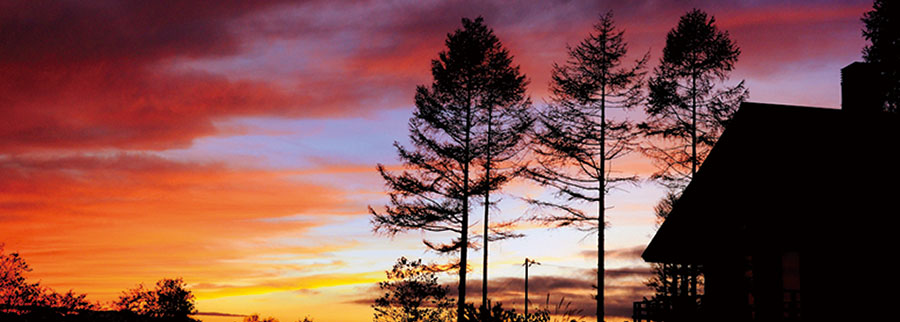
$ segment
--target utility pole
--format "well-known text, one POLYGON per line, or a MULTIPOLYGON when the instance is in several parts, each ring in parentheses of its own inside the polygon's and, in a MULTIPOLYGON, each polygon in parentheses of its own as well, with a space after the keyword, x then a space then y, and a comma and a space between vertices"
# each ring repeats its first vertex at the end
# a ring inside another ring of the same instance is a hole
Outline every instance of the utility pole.
POLYGON ((532 264, 540 265, 540 263, 532 259, 525 258, 525 264, 524 262, 525 270, 525 306, 524 310, 525 322, 529 321, 528 320, 528 270, 529 266, 534 265, 532 264))

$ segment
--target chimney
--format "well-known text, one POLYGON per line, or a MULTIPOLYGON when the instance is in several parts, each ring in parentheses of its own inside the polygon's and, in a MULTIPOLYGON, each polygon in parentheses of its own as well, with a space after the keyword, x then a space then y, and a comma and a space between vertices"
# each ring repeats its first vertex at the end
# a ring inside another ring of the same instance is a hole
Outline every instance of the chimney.
POLYGON ((841 104, 842 110, 867 113, 883 111, 883 95, 881 77, 879 71, 875 65, 871 63, 859 62, 854 62, 841 69, 841 91, 842 99, 841 104))

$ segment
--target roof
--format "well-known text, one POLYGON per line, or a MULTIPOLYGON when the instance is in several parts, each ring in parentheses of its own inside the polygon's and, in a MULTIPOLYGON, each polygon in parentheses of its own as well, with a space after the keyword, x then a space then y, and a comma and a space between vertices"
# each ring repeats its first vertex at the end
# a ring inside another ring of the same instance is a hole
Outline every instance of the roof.
POLYGON ((860 226, 870 222, 850 216, 866 216, 870 218, 900 213, 894 208, 892 199, 900 198, 900 156, 900 116, 886 113, 863 113, 832 109, 755 103, 743 103, 732 120, 644 252, 642 256, 647 262, 702 263, 722 254, 734 253, 747 254, 756 250, 770 248, 792 249, 815 248, 817 243, 838 236, 866 239, 860 226))

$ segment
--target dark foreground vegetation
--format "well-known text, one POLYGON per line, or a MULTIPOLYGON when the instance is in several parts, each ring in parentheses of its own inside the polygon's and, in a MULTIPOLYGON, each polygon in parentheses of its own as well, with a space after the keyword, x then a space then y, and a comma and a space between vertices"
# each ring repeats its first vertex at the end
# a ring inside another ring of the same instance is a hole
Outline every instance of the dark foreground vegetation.
POLYGON ((188 317, 174 318, 167 318, 143 316, 127 311, 112 311, 88 310, 73 312, 61 312, 53 308, 35 307, 27 308, 28 311, 19 313, 13 312, 0 313, 0 321, 9 322, 42 322, 46 321, 81 322, 187 322, 195 322, 199 320, 188 317))
POLYGON ((581 322, 584 318, 580 310, 570 308, 563 299, 551 309, 549 294, 543 306, 522 313, 510 308, 504 308, 502 303, 487 301, 487 305, 476 306, 471 303, 464 303, 461 315, 457 316, 456 305, 449 293, 449 287, 438 283, 437 273, 445 270, 439 266, 423 264, 421 260, 414 261, 400 257, 391 270, 386 272, 387 280, 379 283, 379 288, 384 292, 382 296, 376 299, 372 306, 375 311, 374 322, 405 322, 409 321, 440 322, 459 320, 469 322, 481 321, 488 322, 581 322))
MULTIPOLYGON (((197 322, 200 320, 190 316, 197 313, 194 303, 195 297, 181 278, 167 278, 159 280, 152 288, 141 284, 134 288, 123 291, 117 300, 105 304, 87 301, 86 294, 77 293, 71 290, 65 293, 60 293, 37 282, 29 282, 24 275, 32 270, 21 256, 17 252, 4 253, 4 245, 0 242, 0 322, 43 322, 47 321, 80 322, 197 322)), ((280 322, 273 317, 263 318, 256 314, 243 317, 243 322, 280 322)), ((312 318, 306 317, 297 322, 312 322, 312 318)))
POLYGON ((18 253, 5 253, 0 243, 0 321, 32 322, 49 321, 72 321, 121 322, 182 321, 187 322, 198 321, 188 316, 196 312, 194 305, 194 296, 187 288, 182 279, 162 279, 152 288, 147 288, 143 285, 123 292, 119 299, 106 306, 88 301, 85 294, 76 293, 71 290, 64 293, 60 293, 37 282, 29 282, 24 275, 32 270, 18 253))

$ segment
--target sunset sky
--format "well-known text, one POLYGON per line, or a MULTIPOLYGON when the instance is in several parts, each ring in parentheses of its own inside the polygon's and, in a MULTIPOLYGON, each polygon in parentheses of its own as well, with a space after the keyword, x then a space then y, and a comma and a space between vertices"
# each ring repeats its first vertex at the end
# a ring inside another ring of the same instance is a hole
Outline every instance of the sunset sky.
MULTIPOLYGON (((375 284, 401 255, 436 263, 450 260, 425 251, 420 232, 390 237, 373 234, 366 206, 380 207, 386 200, 384 184, 374 169, 377 162, 398 169, 394 140, 405 144, 416 84, 431 84, 430 63, 443 48, 446 34, 461 27, 460 18, 482 16, 530 79, 529 94, 539 106, 546 101, 551 64, 566 60, 566 47, 584 39, 602 12, 612 9, 634 58, 649 51, 653 68, 661 56, 666 34, 686 11, 698 7, 716 18, 719 27, 727 31, 743 52, 727 85, 745 80, 752 101, 830 107, 840 107, 840 68, 862 57, 861 17, 872 1, 533 1, 12 1, 0 1, 0 241, 8 252, 19 252, 35 270, 27 276, 55 289, 87 293, 91 300, 108 303, 125 289, 167 277, 183 277, 197 297, 198 311, 273 316, 285 322, 308 316, 319 322, 372 320, 371 300, 380 295, 375 284)), ((515 307, 522 303, 522 262, 526 256, 543 263, 531 269, 531 294, 541 306, 549 292, 553 303, 564 297, 590 314, 596 252, 596 236, 569 229, 549 229, 525 222, 517 228, 527 237, 491 245, 491 286, 494 297, 515 307)), ((645 182, 613 192, 609 198, 607 311, 611 321, 630 319, 631 303, 650 293, 643 285, 650 272, 638 257, 656 227, 652 208, 664 191, 657 183, 645 182)), ((548 196, 540 187, 518 182, 509 185, 497 217, 512 219, 530 212, 515 196, 548 196)), ((647 177, 654 169, 651 162, 635 155, 613 164, 614 169, 647 177)), ((481 251, 472 251, 471 300, 480 302, 481 251)), ((640 108, 615 117, 643 118, 640 108)), ((241 319, 199 316, 205 321, 233 321, 241 319)), ((440 279, 455 287, 457 278, 448 274, 440 279)))

